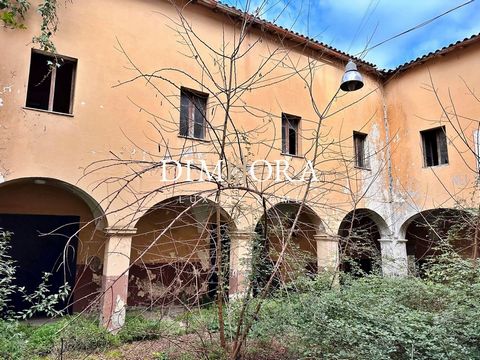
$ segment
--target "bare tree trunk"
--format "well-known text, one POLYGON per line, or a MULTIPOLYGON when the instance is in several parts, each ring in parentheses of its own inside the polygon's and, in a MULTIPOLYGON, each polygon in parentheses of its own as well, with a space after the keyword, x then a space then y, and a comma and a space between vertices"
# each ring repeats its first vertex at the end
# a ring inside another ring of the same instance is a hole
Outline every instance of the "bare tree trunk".
POLYGON ((220 199, 220 194, 219 192, 216 204, 216 267, 218 276, 217 299, 218 316, 219 324, 219 333, 220 343, 223 349, 227 350, 225 335, 224 325, 223 302, 224 294, 223 279, 222 246, 221 221, 220 207, 219 203, 220 199))

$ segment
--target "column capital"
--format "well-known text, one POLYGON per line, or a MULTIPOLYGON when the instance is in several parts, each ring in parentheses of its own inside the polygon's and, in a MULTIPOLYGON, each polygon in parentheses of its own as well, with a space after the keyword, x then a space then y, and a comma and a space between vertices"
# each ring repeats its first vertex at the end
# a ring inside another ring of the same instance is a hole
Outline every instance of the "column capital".
POLYGON ((108 227, 104 230, 106 235, 115 236, 128 236, 135 235, 137 232, 137 228, 129 227, 119 227, 111 226, 113 227, 108 227))
POLYGON ((339 241, 338 237, 334 235, 322 234, 314 234, 313 237, 315 241, 328 242, 337 242, 339 241))
POLYGON ((377 240, 381 243, 383 242, 384 243, 390 242, 405 243, 409 240, 405 239, 391 238, 381 238, 377 240))
POLYGON ((246 230, 233 230, 229 232, 230 237, 239 240, 248 240, 252 239, 255 234, 255 232, 254 231, 246 230))

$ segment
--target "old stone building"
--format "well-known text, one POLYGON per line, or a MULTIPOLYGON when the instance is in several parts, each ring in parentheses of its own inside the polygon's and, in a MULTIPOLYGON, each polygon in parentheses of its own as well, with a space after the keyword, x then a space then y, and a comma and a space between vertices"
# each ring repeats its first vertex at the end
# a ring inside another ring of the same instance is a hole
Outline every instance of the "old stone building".
MULTIPOLYGON (((18 281, 34 288, 43 271, 52 272, 54 289, 67 281, 74 290, 66 305, 72 311, 103 309, 104 321, 111 329, 121 326, 124 306, 157 306, 198 303, 214 296, 219 280, 215 266, 217 235, 225 239, 223 257, 231 297, 244 292, 254 238, 268 238, 267 256, 275 263, 287 232, 292 232, 290 252, 302 253, 302 269, 312 273, 341 267, 350 272, 352 264, 342 263, 340 255, 349 255, 366 273, 379 266, 385 275, 404 275, 415 272, 426 256, 435 254, 435 241, 468 214, 469 208, 478 208, 479 134, 480 101, 475 91, 480 81, 480 38, 478 34, 386 72, 345 53, 253 17, 246 22, 243 13, 212 0, 198 0, 185 6, 167 1, 85 0, 59 9, 60 26, 54 40, 60 56, 52 56, 28 45, 39 26, 37 17, 26 17, 27 30, 1 30, 0 35, 3 51, 0 62, 0 227, 13 232, 12 253, 19 265, 18 281), (219 198, 218 181, 199 181, 202 160, 213 174, 215 164, 225 156, 229 179, 219 198), (338 90, 348 59, 352 58, 363 77, 364 87, 354 92, 338 90), (241 37, 238 57, 227 57, 241 37), (228 88, 227 73, 236 85, 228 88), (338 244, 347 237, 351 245, 338 244), (315 172, 316 182, 306 181, 315 172), (371 244, 368 249, 354 244, 371 244), (436 223, 436 231, 426 225, 436 223)), ((458 248, 465 257, 474 254, 471 229, 461 230, 458 248)), ((278 276, 287 280, 296 269, 287 260, 278 276)))

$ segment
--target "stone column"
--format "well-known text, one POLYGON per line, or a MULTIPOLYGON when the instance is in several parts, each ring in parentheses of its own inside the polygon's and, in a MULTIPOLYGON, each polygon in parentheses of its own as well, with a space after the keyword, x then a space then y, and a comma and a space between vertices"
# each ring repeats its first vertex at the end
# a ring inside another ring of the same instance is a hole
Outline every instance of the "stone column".
POLYGON ((384 276, 408 276, 408 262, 407 257, 406 244, 407 240, 403 239, 391 239, 385 238, 378 240, 381 246, 382 266, 382 271, 384 276))
POLYGON ((136 228, 107 228, 106 233, 108 237, 105 248, 104 262, 102 284, 102 298, 101 303, 102 307, 101 318, 101 324, 113 333, 118 332, 125 323, 125 318, 128 289, 128 270, 130 263, 130 257, 132 237, 136 232, 136 228))
POLYGON ((337 270, 339 259, 339 243, 337 237, 324 234, 318 234, 313 236, 316 242, 317 252, 317 260, 318 272, 334 272, 337 270))
POLYGON ((251 231, 246 231, 238 230, 230 233, 231 248, 230 253, 230 268, 229 291, 229 296, 232 298, 240 297, 246 294, 248 287, 248 278, 251 272, 251 262, 253 238, 256 234, 251 231))

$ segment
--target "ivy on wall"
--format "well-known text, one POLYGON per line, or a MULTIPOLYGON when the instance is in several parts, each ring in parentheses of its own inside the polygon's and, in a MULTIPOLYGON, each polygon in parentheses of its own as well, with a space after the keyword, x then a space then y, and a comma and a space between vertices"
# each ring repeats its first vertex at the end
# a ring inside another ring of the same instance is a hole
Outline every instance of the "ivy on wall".
MULTIPOLYGON (((38 6, 37 11, 40 15, 42 19, 39 35, 33 37, 32 42, 39 45, 40 49, 48 52, 55 53, 56 49, 54 44, 51 39, 57 30, 58 21, 57 12, 57 0, 43 0, 38 6)), ((0 0, 0 19, 6 27, 14 29, 27 29, 23 21, 27 13, 31 7, 31 2, 28 0, 0 0)))

